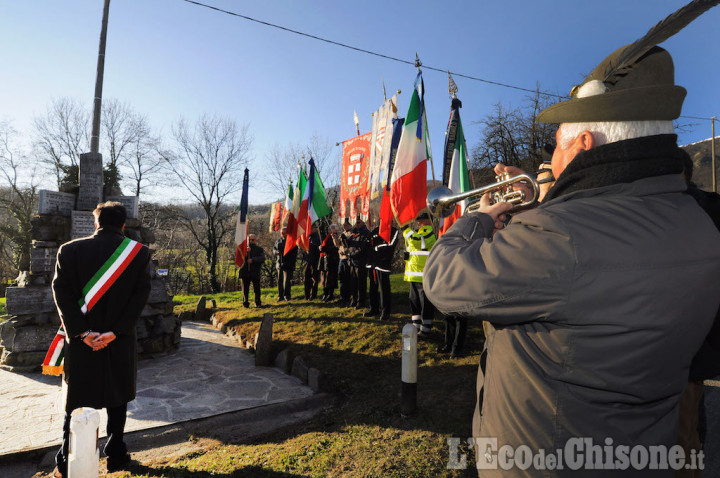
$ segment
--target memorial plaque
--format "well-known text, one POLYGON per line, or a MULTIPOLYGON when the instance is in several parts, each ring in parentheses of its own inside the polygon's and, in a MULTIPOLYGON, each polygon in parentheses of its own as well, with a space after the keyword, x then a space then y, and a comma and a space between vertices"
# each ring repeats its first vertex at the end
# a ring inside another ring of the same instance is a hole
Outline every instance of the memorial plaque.
POLYGON ((39 190, 38 203, 38 214, 58 214, 62 216, 70 216, 75 207, 75 202, 76 198, 74 194, 44 190, 39 190))
POLYGON ((121 203, 125 206, 127 213, 127 218, 138 219, 138 196, 109 196, 105 199, 108 201, 116 201, 121 203))
POLYGON ((6 306, 7 314, 12 315, 24 315, 43 312, 51 312, 55 310, 55 305, 53 299, 52 291, 50 287, 8 287, 6 290, 6 306))
POLYGON ((88 211, 72 211, 71 220, 71 239, 75 239, 92 235, 95 232, 94 219, 92 212, 88 211))
POLYGON ((167 302, 170 298, 167 293, 165 283, 162 279, 153 279, 151 282, 151 289, 149 297, 147 301, 148 304, 154 304, 167 302))
POLYGON ((80 155, 79 172, 79 190, 77 200, 77 209, 85 211, 92 211, 102 202, 103 194, 103 182, 102 155, 98 153, 85 153, 80 155))
POLYGON ((33 248, 30 252, 30 271, 33 273, 44 273, 53 271, 58 248, 33 248))

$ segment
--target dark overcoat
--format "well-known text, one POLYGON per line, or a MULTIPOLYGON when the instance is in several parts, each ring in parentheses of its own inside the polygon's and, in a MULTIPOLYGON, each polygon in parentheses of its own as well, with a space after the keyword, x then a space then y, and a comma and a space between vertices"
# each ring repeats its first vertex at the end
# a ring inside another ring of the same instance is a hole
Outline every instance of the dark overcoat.
POLYGON ((137 367, 136 334, 136 321, 150 294, 149 250, 144 245, 122 274, 86 315, 82 313, 78 302, 81 297, 81 291, 122 242, 124 236, 119 228, 102 227, 91 236, 63 244, 58 252, 52 287, 55 302, 69 340, 65 353, 64 373, 68 388, 66 407, 67 412, 79 407, 105 408, 118 406, 135 398, 137 367), (108 346, 95 352, 78 337, 87 330, 101 333, 112 332, 117 336, 108 346))

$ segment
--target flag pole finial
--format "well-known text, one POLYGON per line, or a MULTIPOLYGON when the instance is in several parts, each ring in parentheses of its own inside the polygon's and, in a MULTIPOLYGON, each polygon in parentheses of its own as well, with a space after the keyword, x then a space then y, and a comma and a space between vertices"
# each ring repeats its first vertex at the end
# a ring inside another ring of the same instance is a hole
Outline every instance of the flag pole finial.
POLYGON ((385 83, 384 82, 384 77, 382 81, 383 89, 384 100, 387 100, 386 91, 385 83))
POLYGON ((419 72, 422 65, 422 63, 416 51, 416 55, 414 65, 418 70, 419 72))
POLYGON ((458 87, 457 86, 448 69, 448 89, 449 93, 453 99, 457 98, 458 87))

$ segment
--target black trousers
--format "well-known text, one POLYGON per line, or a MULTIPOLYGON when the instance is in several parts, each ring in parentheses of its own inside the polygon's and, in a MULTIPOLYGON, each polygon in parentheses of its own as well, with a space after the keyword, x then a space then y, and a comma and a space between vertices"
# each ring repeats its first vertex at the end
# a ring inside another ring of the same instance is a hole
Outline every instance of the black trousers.
POLYGON ((310 264, 305 264, 304 275, 304 290, 306 299, 314 299, 317 297, 317 293, 320 280, 320 273, 318 267, 310 264))
POLYGON ((364 265, 360 266, 350 266, 350 292, 351 304, 362 307, 365 306, 367 298, 367 268, 364 265))
POLYGON ((455 351, 460 351, 463 347, 467 329, 467 318, 465 317, 450 315, 445 315, 445 343, 448 348, 455 351))
POLYGON ((413 324, 423 333, 428 333, 431 331, 435 310, 434 306, 427 297, 424 292, 423 286, 421 282, 410 282, 410 292, 409 294, 412 319, 413 324))
MULTIPOLYGON (((109 457, 120 457, 124 455, 128 452, 127 448, 124 442, 124 429, 126 421, 127 403, 114 407, 106 408, 108 417, 107 424, 107 431, 108 439, 104 448, 105 455, 109 457)), ((62 475, 67 477, 67 469, 69 453, 70 429, 71 412, 66 412, 63 427, 63 441, 61 446, 55 457, 56 466, 62 475)))
MULTIPOLYGON (((389 318, 391 311, 391 298, 390 275, 391 273, 375 269, 372 273, 374 277, 376 290, 379 289, 379 294, 378 301, 374 306, 371 292, 370 301, 371 309, 381 311, 381 318, 389 318)), ((372 288, 372 278, 370 287, 372 288)))
POLYGON ((291 282, 294 271, 278 270, 278 296, 280 299, 291 300, 291 282))
POLYGON ((245 307, 249 306, 249 294, 250 286, 252 283, 254 294, 255 302, 256 306, 261 306, 261 300, 260 277, 241 277, 242 286, 243 294, 243 304, 245 307))
POLYGON ((342 259, 339 264, 338 271, 339 290, 341 299, 346 300, 350 298, 350 267, 347 259, 342 259))

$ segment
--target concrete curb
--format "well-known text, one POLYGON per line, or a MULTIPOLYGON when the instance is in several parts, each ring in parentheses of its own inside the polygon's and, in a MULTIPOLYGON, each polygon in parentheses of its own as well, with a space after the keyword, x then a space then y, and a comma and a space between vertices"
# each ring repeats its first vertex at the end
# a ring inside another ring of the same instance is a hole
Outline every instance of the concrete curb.
MULTIPOLYGON (((188 435, 198 435, 204 437, 220 439, 230 437, 237 441, 270 432, 284 426, 304 421, 335 405, 336 397, 327 393, 317 393, 308 397, 284 402, 224 413, 203 418, 194 419, 162 426, 125 433, 125 440, 132 453, 156 447, 161 443, 166 445, 188 441, 188 435)), ((0 465, 37 460, 41 459, 50 452, 54 453, 59 448, 58 444, 22 450, 0 456, 0 465)), ((101 449, 107 439, 102 437, 99 442, 101 449)))

